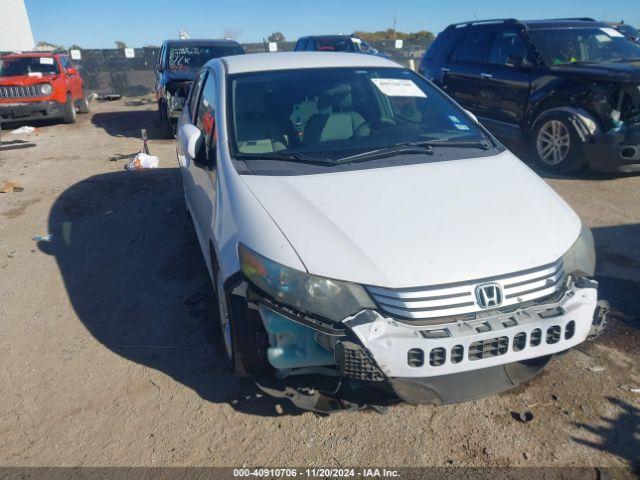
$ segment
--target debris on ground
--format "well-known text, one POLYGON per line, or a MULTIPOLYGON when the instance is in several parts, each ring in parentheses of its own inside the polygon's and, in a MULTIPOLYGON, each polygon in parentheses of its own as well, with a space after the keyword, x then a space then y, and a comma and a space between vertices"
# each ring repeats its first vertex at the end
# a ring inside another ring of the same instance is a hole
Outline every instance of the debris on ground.
POLYGON ((33 237, 33 240, 38 242, 41 241, 48 242, 52 240, 53 236, 53 234, 52 233, 48 233, 48 234, 40 236, 37 236, 33 237))
POLYGON ((596 372, 601 372, 605 370, 605 368, 601 366, 591 366, 593 367, 589 367, 589 369, 590 371, 595 373, 596 372))
POLYGON ((20 134, 27 134, 35 132, 35 127, 29 126, 23 126, 18 128, 11 131, 10 133, 15 135, 20 134))
POLYGON ((636 394, 640 393, 640 387, 635 387, 628 385, 621 385, 620 389, 621 388, 632 393, 636 393, 636 394))
POLYGON ((142 98, 126 101, 125 104, 127 106, 140 106, 150 104, 154 104, 156 103, 154 99, 150 98, 146 97, 148 98, 142 98))
POLYGON ((521 412, 517 412, 513 411, 511 415, 513 419, 522 423, 528 423, 532 421, 534 417, 533 413, 530 411, 521 412))
POLYGON ((159 164, 159 158, 156 156, 149 155, 143 152, 139 152, 125 167, 128 171, 135 171, 139 170, 148 169, 158 168, 159 164))
POLYGON ((133 153, 127 154, 117 154, 110 157, 109 156, 109 161, 113 161, 111 162, 122 160, 128 160, 134 157, 139 153, 137 152, 133 153))
POLYGON ((96 97, 98 101, 114 101, 118 100, 122 98, 122 95, 118 94, 107 94, 105 95, 100 95, 96 97))
POLYGON ((9 181, 5 182, 3 187, 0 191, 0 193, 6 193, 21 192, 25 189, 24 188, 19 182, 15 181, 9 181))
POLYGON ((9 252, 8 251, 7 257, 9 258, 13 258, 17 255, 17 251, 13 250, 9 252))

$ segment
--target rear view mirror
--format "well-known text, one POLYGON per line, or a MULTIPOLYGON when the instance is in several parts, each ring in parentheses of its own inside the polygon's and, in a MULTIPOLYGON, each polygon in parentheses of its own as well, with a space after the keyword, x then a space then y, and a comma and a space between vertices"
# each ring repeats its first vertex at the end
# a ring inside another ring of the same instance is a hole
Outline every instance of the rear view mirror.
POLYGON ((478 119, 475 114, 474 114, 470 111, 466 109, 465 108, 465 113, 473 119, 475 123, 479 123, 478 119))
POLYGON ((77 75, 78 73, 77 69, 73 67, 71 67, 67 69, 67 74, 72 75, 77 75))
POLYGON ((202 164, 204 160, 203 137, 201 130, 193 124, 186 124, 181 127, 180 134, 180 139, 183 152, 187 153, 192 161, 197 164, 202 164))

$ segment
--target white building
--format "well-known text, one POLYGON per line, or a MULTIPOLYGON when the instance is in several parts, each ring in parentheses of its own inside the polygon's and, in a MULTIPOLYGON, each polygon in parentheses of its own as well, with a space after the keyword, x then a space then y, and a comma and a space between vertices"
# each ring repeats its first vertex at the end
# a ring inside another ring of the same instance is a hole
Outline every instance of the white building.
POLYGON ((0 0, 0 52, 15 51, 33 50, 35 46, 34 40, 29 20, 24 2, 24 0, 0 0))

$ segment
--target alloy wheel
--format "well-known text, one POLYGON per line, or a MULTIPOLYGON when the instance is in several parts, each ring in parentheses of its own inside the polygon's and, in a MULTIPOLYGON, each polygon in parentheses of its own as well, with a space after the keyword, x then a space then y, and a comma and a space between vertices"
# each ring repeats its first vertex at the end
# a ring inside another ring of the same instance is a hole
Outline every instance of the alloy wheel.
POLYGON ((571 145, 571 138, 570 133, 566 125, 562 122, 558 120, 550 120, 542 126, 539 131, 536 143, 537 151, 539 157, 541 161, 549 165, 557 165, 566 159, 569 153, 571 145))

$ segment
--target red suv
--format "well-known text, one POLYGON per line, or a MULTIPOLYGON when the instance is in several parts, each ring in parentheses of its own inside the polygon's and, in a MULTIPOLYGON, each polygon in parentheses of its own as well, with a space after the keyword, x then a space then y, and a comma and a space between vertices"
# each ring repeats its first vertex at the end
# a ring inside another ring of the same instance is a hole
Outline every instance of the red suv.
POLYGON ((89 112, 89 104, 84 92, 82 78, 66 53, 29 52, 31 53, 13 53, 0 56, 0 123, 28 120, 60 118, 66 123, 76 123, 76 112, 85 113, 89 112))

